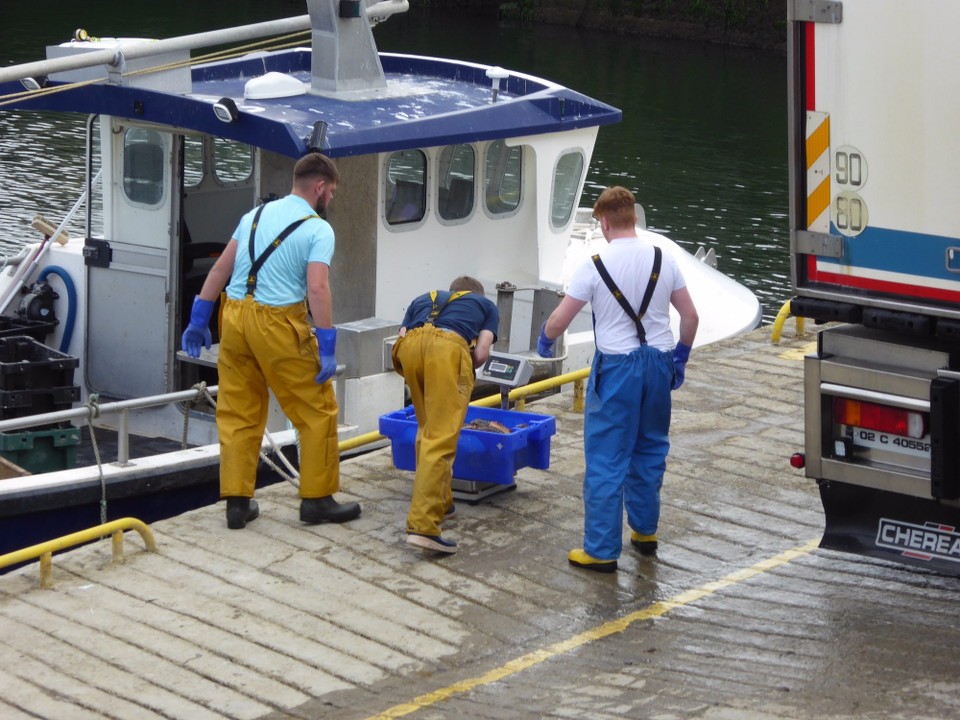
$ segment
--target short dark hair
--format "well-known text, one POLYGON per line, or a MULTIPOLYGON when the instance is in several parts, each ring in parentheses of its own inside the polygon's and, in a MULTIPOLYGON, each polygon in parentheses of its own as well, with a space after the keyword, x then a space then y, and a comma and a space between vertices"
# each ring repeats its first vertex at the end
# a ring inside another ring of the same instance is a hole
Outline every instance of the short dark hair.
POLYGON ((453 280, 449 288, 450 292, 467 291, 482 295, 484 294, 484 289, 482 284, 475 278, 468 276, 461 276, 453 280))
POLYGON ((295 183, 305 179, 322 179, 334 183, 339 183, 340 179, 336 166, 330 158, 318 152, 311 152, 299 159, 294 167, 293 175, 295 183))

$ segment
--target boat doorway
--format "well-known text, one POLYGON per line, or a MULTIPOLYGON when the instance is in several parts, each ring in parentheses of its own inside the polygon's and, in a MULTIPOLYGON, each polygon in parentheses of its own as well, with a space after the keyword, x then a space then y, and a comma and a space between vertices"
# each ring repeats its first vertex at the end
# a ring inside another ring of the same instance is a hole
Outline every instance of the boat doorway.
MULTIPOLYGON (((121 399, 175 391, 202 381, 216 385, 216 369, 176 362, 180 336, 189 319, 192 302, 243 213, 256 203, 256 154, 250 146, 206 135, 185 135, 105 116, 101 121, 103 181, 103 240, 93 241, 97 249, 86 259, 89 294, 87 308, 88 348, 100 348, 85 357, 86 380, 90 391, 110 398, 121 399), (116 305, 119 297, 125 298, 122 308, 116 305), (114 353, 104 353, 101 348, 114 348, 114 353)), ((218 339, 218 322, 210 323, 215 343, 218 339)))
POLYGON ((175 138, 169 133, 104 116, 100 122, 103 177, 103 240, 88 240, 84 253, 87 275, 86 323, 88 335, 84 363, 87 388, 106 397, 121 399, 166 392, 170 387, 169 362, 172 334, 168 319, 171 307, 169 246, 172 221, 179 213, 180 199, 171 179, 176 177, 175 138))
MULTIPOLYGON (((182 135, 177 137, 180 143, 180 172, 178 189, 181 199, 178 227, 179 236, 170 246, 179 248, 179 263, 174 265, 177 280, 178 322, 174 338, 174 353, 179 349, 180 335, 188 324, 194 298, 198 295, 211 268, 224 249, 242 215, 255 205, 257 196, 258 161, 255 149, 248 145, 208 135, 182 135)), ((185 362, 179 362, 179 389, 185 389, 202 380, 209 385, 217 384, 216 366, 185 362)), ((213 344, 219 343, 219 298, 215 304, 210 330, 213 344)))

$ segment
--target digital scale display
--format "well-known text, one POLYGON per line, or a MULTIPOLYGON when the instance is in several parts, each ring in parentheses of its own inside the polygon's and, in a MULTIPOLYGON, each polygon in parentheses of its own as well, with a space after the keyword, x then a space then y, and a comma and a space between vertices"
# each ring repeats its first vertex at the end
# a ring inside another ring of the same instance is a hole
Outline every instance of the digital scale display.
POLYGON ((477 374, 479 379, 499 384, 503 386, 515 387, 526 384, 532 375, 532 367, 528 359, 521 356, 492 352, 487 361, 477 374))
POLYGON ((487 374, 506 377, 511 378, 515 376, 517 365, 512 363, 506 363, 498 360, 496 361, 490 361, 486 370, 487 374))

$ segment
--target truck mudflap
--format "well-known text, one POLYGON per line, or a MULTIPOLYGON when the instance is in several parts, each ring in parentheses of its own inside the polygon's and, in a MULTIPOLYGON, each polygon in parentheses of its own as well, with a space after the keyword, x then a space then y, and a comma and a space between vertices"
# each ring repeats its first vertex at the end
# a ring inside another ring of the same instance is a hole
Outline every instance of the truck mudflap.
POLYGON ((818 483, 825 515, 825 531, 819 547, 913 565, 952 575, 960 575, 960 506, 841 482, 823 480, 818 483))

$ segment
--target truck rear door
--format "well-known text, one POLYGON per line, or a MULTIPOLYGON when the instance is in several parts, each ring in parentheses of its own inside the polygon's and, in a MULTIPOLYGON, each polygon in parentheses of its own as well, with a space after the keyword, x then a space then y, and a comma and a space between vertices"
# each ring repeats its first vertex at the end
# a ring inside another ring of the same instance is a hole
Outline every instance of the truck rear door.
POLYGON ((791 61, 792 185, 793 273, 797 295, 898 311, 923 310, 939 317, 960 318, 960 157, 960 55, 956 51, 956 29, 960 20, 960 4, 954 0, 844 0, 840 2, 791 2, 791 12, 811 20, 795 23, 791 61))

